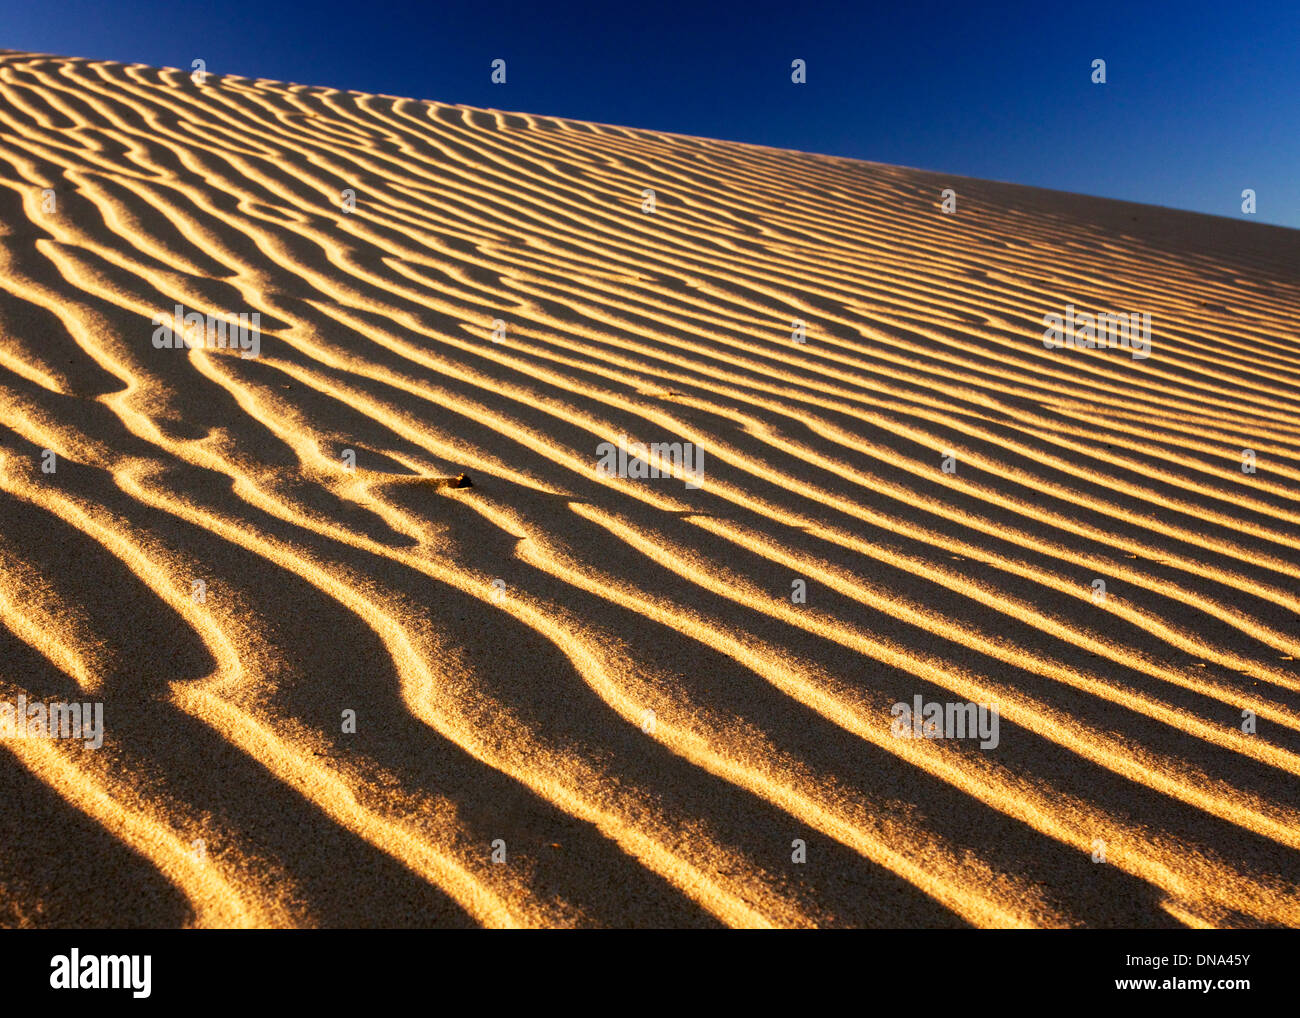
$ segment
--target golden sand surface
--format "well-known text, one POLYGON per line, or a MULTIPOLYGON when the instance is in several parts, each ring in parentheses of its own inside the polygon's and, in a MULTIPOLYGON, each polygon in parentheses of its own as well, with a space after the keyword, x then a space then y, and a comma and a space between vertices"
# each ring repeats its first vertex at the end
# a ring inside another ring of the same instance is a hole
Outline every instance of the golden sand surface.
POLYGON ((1281 228, 837 158, 594 124, 266 81, 3 51, 0 75, 0 701, 103 703, 103 747, 68 739, 0 738, 0 924, 8 926, 630 926, 1104 927, 1300 926, 1300 236, 1281 228), (1043 318, 1066 308, 1150 314, 1151 352, 1045 348, 1043 318), (892 706, 915 699, 997 707, 998 743, 894 734, 892 706), (155 346, 157 320, 178 307, 225 321, 259 315, 259 351, 155 346), (703 456, 700 479, 602 475, 598 449, 621 441, 684 443, 703 456))

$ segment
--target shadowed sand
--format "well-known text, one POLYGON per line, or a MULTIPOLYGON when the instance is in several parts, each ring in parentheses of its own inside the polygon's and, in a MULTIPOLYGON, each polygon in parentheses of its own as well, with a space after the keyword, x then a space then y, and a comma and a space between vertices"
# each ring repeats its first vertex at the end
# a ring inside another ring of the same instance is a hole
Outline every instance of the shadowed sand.
POLYGON ((600 125, 238 78, 0 51, 0 701, 102 701, 105 743, 0 739, 0 924, 20 926, 1300 926, 1300 237, 1292 230, 893 167, 600 125), (1044 348, 1043 315, 1078 310, 1150 313, 1152 353, 1044 348), (998 707, 999 743, 894 736, 891 705, 917 697, 998 707), (260 350, 155 349, 153 318, 177 307, 226 319, 260 315, 260 350), (602 476, 599 446, 621 439, 702 450, 702 480, 602 476))

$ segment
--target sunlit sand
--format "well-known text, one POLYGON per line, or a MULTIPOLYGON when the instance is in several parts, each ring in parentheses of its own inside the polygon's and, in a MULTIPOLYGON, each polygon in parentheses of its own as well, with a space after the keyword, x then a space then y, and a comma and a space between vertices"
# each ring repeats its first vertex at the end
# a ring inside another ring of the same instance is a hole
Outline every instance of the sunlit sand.
POLYGON ((0 926, 372 926, 1100 927, 1300 926, 1300 235, 1281 228, 882 165, 639 130, 241 78, 0 51, 0 702, 103 704, 103 746, 9 733, 0 739, 0 926), (996 708, 997 739, 899 736, 890 708, 924 701, 996 708), (1134 348, 1045 344, 1045 321, 1076 313, 1132 315, 1134 348))

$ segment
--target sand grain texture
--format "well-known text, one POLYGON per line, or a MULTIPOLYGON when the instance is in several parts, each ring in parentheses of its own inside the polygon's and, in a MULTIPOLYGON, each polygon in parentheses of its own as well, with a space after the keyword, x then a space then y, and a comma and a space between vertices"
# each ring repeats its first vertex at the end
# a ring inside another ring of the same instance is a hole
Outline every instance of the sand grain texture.
POLYGON ((1300 926, 1300 249, 1295 231, 868 163, 606 126, 238 78, 4 51, 0 71, 0 698, 104 702, 106 744, 0 740, 0 924, 14 926, 1300 926), (1041 317, 1066 307, 1151 313, 1153 354, 1043 349, 1041 317), (891 736, 891 705, 917 696, 998 705, 1000 744, 891 736), (261 315, 261 353, 154 349, 152 317, 179 305, 213 316, 261 315), (600 477, 596 448, 621 436, 702 449, 704 480, 600 477), (958 190, 958 214, 940 214, 942 188, 958 190))

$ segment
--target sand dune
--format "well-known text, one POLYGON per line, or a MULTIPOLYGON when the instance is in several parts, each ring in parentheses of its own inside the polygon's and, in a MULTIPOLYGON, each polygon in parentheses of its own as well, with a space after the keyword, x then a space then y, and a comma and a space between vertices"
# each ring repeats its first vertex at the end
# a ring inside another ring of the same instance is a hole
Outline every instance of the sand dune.
POLYGON ((1300 926, 1300 237, 1284 229, 862 162, 608 126, 271 82, 0 51, 0 701, 103 703, 103 746, 67 739, 0 737, 0 923, 9 926, 1300 926), (1151 353, 1044 347, 1044 317, 1067 309, 1149 314, 1151 353), (998 742, 896 735, 892 707, 916 698, 997 707, 998 742), (602 444, 677 443, 694 453, 657 478, 602 473, 602 444), (245 318, 244 347, 159 346, 178 306, 228 330, 245 318))

